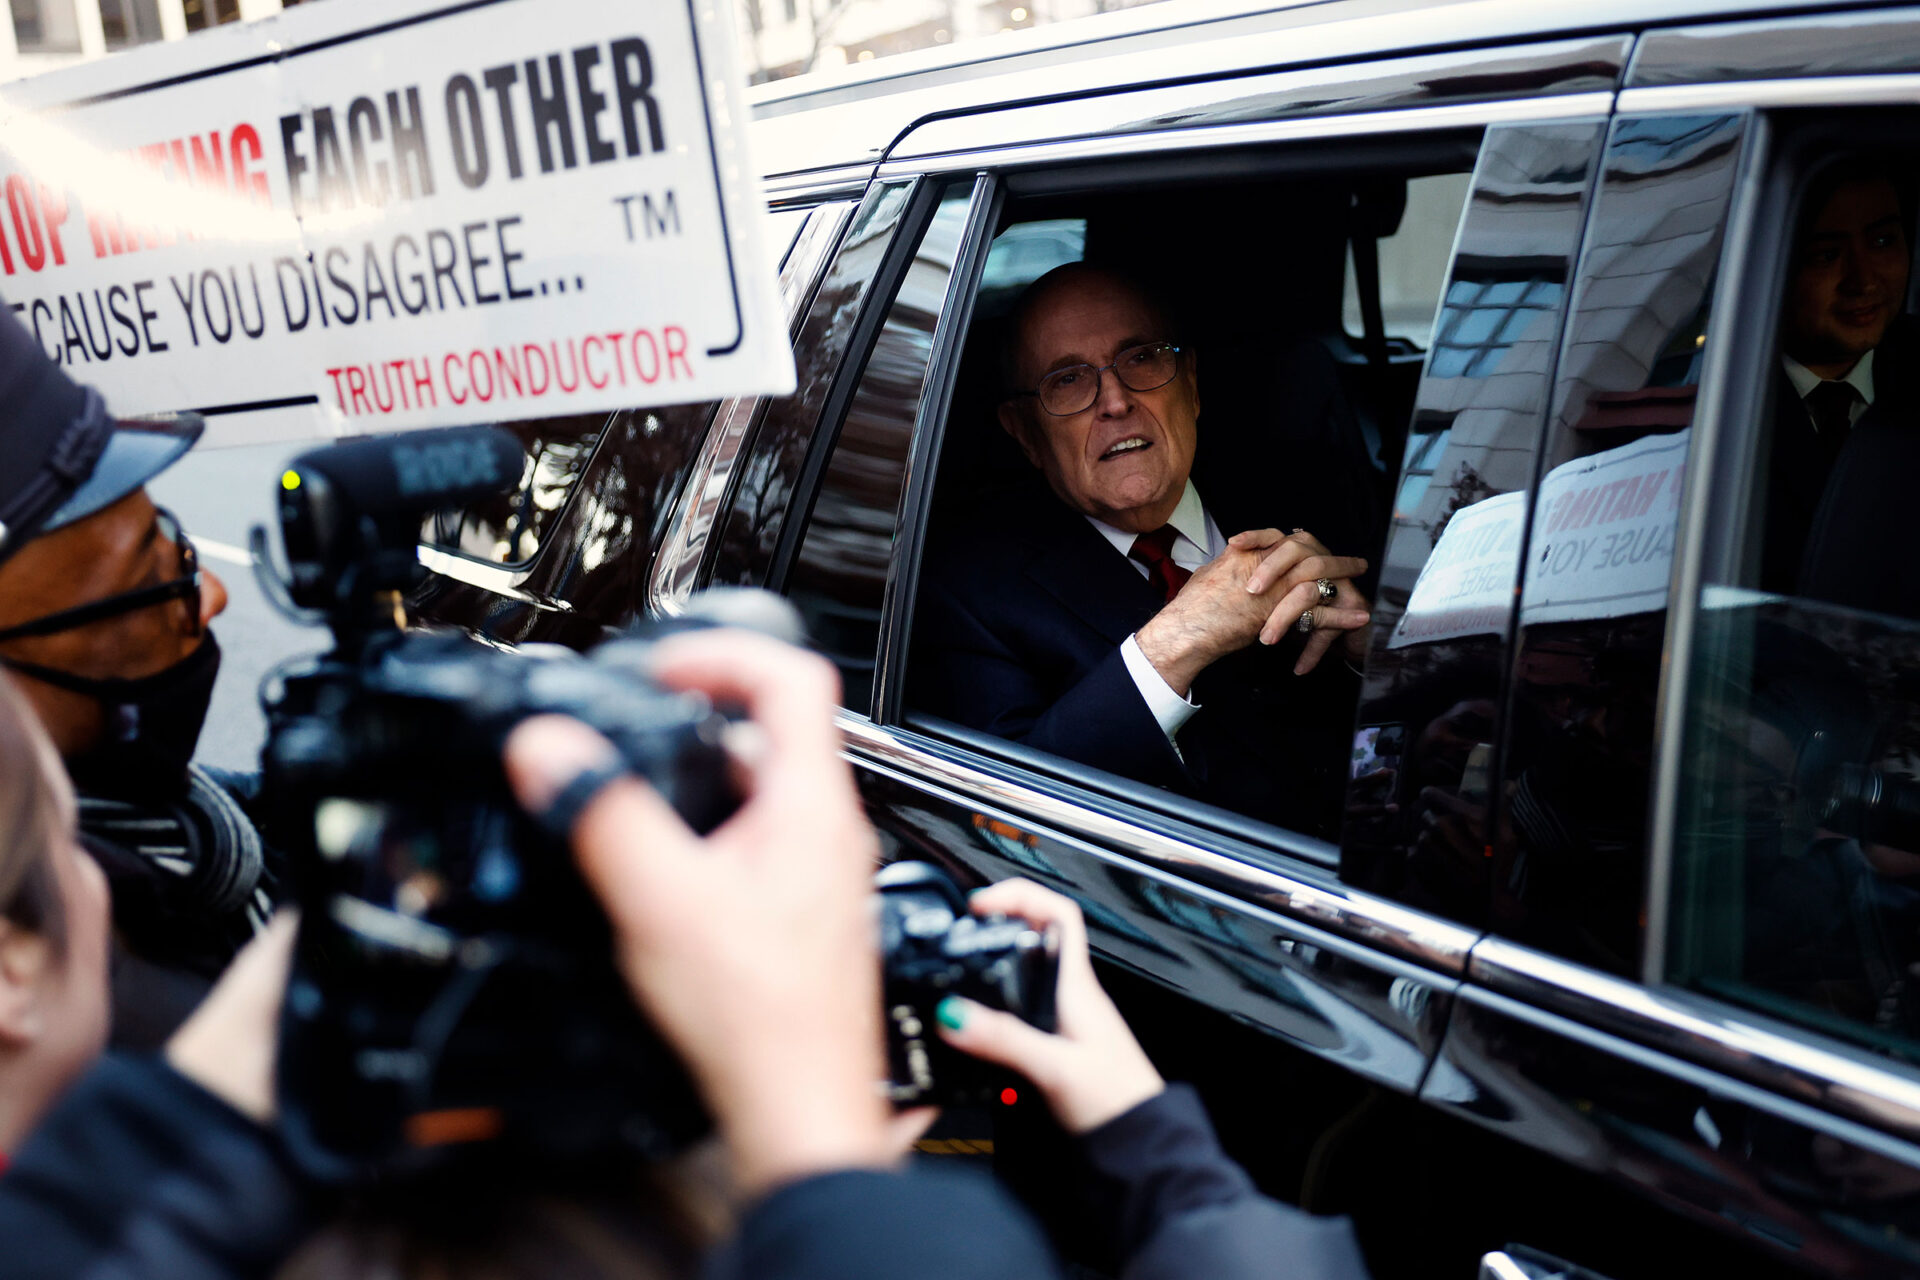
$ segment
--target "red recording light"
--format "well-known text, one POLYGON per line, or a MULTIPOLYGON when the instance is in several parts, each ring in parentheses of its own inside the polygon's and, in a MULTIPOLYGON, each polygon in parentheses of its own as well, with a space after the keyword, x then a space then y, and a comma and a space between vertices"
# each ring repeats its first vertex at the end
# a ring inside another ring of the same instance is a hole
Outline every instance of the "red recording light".
POLYGON ((1015 1088, 1011 1087, 1005 1087, 1000 1094, 1000 1100, 1004 1105, 1011 1106, 1018 1102, 1018 1094, 1015 1088))

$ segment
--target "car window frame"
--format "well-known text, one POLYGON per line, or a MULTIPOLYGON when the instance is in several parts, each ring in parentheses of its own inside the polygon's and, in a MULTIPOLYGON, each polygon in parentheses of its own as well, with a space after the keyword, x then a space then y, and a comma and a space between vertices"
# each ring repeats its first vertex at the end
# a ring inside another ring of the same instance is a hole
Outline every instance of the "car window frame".
MULTIPOLYGON (((1044 163, 977 169, 981 179, 994 182, 994 220, 965 249, 977 255, 962 292, 950 291, 948 311, 965 311, 960 324, 943 314, 913 441, 909 481, 896 534, 876 680, 878 690, 873 723, 1019 771, 1028 783, 1125 822, 1188 831, 1192 838, 1235 850, 1232 856, 1247 865, 1323 878, 1338 886, 1339 844, 1004 741, 904 707, 903 688, 935 467, 943 446, 952 393, 992 237, 1008 195, 1076 182, 1073 167, 1044 163)), ((1203 148, 1166 152, 1147 147, 1124 166, 1133 171, 1164 164, 1175 172, 1214 170, 1224 158, 1203 148)), ((1307 171, 1284 138, 1274 146, 1234 158, 1235 166, 1307 171)), ((923 175, 936 182, 968 170, 928 165, 923 175)), ((1357 147, 1378 145, 1380 133, 1368 128, 1356 136, 1357 147)), ((1460 128, 1450 118, 1440 128, 1410 131, 1427 138, 1460 128)))

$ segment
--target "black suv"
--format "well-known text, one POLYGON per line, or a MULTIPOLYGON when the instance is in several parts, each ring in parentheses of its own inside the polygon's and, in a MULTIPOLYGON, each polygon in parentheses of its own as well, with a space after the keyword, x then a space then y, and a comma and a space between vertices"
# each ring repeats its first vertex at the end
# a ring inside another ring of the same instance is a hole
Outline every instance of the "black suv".
POLYGON ((420 614, 503 641, 583 644, 708 584, 758 584, 791 596, 844 676, 846 745, 888 855, 940 861, 972 880, 1030 875, 1083 903, 1108 982, 1165 1070, 1202 1086, 1231 1148, 1277 1196, 1354 1216, 1379 1275, 1548 1275, 1550 1255, 1622 1280, 1723 1268, 1862 1276, 1920 1273, 1920 508, 1920 418, 1896 423, 1919 367, 1904 355, 1920 142, 1920 9, 1713 0, 1412 3, 1335 0, 1253 12, 1144 9, 1010 38, 971 61, 877 63, 863 79, 761 89, 755 123, 799 371, 794 396, 515 424, 528 453, 521 491, 428 528, 420 614), (932 716, 915 693, 923 550, 1025 465, 996 424, 998 333, 1019 290, 1057 264, 1123 265, 1164 296, 1206 371, 1200 439, 1262 443, 1381 516, 1364 548, 1377 573, 1371 647, 1358 684, 1336 844, 932 716), (1875 330, 1868 378, 1794 345, 1796 306, 1824 277, 1836 325, 1875 330), (1298 440, 1263 437, 1300 387, 1303 349, 1337 407, 1298 440), (1891 205, 1888 225, 1829 225, 1841 189, 1891 205), (1815 408, 1798 376, 1855 383, 1834 420, 1815 408))

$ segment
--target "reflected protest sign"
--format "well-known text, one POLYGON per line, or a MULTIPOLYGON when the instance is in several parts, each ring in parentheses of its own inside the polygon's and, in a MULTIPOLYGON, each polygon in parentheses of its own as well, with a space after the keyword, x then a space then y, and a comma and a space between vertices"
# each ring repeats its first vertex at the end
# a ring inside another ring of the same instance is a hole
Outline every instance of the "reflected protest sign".
POLYGON ((215 443, 285 439, 686 402, 792 389, 793 363, 762 231, 758 183, 744 150, 745 115, 728 14, 704 0, 639 5, 626 0, 334 0, 7 86, 0 97, 0 294, 75 379, 97 386, 117 415, 198 409, 215 443))
MULTIPOLYGON (((1572 460, 1550 471, 1541 482, 1520 607, 1522 624, 1613 618, 1664 608, 1691 431, 1682 430, 1572 460)), ((1517 491, 1488 498, 1454 512, 1418 578, 1389 648, 1505 630, 1512 605, 1526 510, 1525 493, 1517 491)))
POLYGON ((1541 486, 1522 599, 1522 624, 1620 617, 1664 608, 1691 430, 1649 437, 1618 448, 1571 461, 1549 472, 1541 486))
POLYGON ((1494 496, 1461 508, 1451 518, 1421 571, 1404 612, 1387 646, 1391 648, 1488 632, 1504 632, 1511 607, 1527 494, 1518 491, 1494 496))

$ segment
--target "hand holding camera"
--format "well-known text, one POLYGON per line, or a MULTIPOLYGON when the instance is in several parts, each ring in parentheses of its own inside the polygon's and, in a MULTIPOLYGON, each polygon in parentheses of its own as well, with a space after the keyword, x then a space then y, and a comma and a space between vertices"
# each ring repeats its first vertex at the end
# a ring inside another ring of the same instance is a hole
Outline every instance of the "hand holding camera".
MULTIPOLYGON (((770 639, 740 632, 712 632, 663 640, 655 651, 651 674, 662 684, 740 705, 757 731, 758 759, 747 764, 742 807, 703 840, 651 787, 631 776, 611 781, 580 813, 573 830, 579 865, 612 921, 621 971, 663 1035, 679 1050, 728 1142, 742 1188, 756 1191, 818 1170, 889 1162, 889 1112, 875 1083, 882 1078, 880 980, 870 903, 876 848, 839 751, 832 715, 838 681, 828 663, 770 639)), ((580 723, 543 716, 520 725, 507 742, 508 775, 524 808, 542 812, 580 772, 609 763, 611 745, 580 723)))
POLYGON ((1040 1089, 1056 1119, 1073 1135, 1086 1134, 1161 1092, 1166 1085, 1094 974, 1083 916, 1074 901, 1026 879, 1005 880, 973 894, 967 905, 977 915, 1004 915, 1023 919, 1036 928, 1058 931, 1059 967, 1056 1001, 1057 1032, 1047 1032, 1014 1015, 960 996, 949 996, 938 1010, 944 1040, 967 1053, 1017 1071, 1040 1089))

